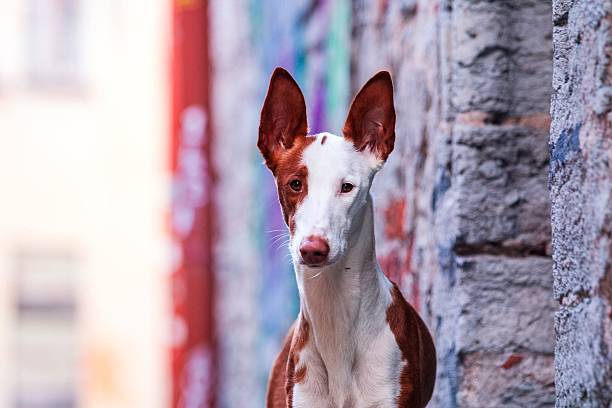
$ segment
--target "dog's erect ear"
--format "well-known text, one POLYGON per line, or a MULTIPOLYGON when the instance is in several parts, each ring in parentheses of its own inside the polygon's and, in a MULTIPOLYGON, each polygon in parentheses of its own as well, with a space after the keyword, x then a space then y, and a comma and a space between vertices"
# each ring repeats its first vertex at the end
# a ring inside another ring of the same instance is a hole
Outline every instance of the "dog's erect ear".
POLYGON ((390 73, 382 70, 372 77, 357 94, 351 105, 343 130, 344 137, 352 142, 358 151, 362 151, 367 148, 375 154, 377 158, 384 161, 392 151, 394 146, 396 117, 393 100, 393 87, 390 73))
POLYGON ((304 137, 307 133, 307 121, 305 100, 297 83, 285 69, 277 67, 272 75, 264 104, 261 113, 259 132, 258 147, 264 158, 268 167, 274 172, 278 156, 282 151, 291 147, 297 137, 304 137))

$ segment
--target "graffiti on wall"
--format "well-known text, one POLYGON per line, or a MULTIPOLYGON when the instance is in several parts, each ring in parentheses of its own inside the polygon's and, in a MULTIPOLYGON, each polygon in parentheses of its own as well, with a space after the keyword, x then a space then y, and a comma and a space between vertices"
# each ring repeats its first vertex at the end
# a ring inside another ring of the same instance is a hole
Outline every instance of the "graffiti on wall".
POLYGON ((221 360, 221 405, 226 406, 262 406, 269 370, 290 325, 297 315, 298 298, 294 274, 287 248, 288 235, 280 209, 275 185, 256 148, 258 121, 257 113, 266 93, 269 77, 276 66, 283 66, 293 74, 303 90, 308 104, 309 125, 311 133, 326 130, 339 133, 345 118, 349 92, 349 72, 350 2, 344 1, 233 0, 214 2, 215 16, 228 21, 215 21, 216 38, 224 42, 218 46, 221 60, 216 80, 218 92, 240 93, 240 98, 218 95, 222 108, 218 114, 221 120, 234 121, 237 115, 250 122, 237 129, 234 123, 216 123, 234 145, 240 145, 241 149, 218 146, 217 153, 232 158, 231 162, 221 160, 217 163, 222 193, 217 199, 225 212, 227 208, 235 208, 246 214, 240 226, 230 214, 224 220, 228 232, 220 234, 228 240, 235 240, 236 232, 241 234, 240 243, 217 243, 225 255, 244 258, 224 262, 219 278, 224 316, 219 319, 219 331, 233 336, 220 336, 221 360), (223 31, 231 24, 240 26, 230 34, 223 31), (228 300, 240 292, 240 303, 228 300), (238 68, 233 65, 242 58, 244 65, 238 68), (242 284, 238 285, 232 279, 240 275, 242 284), (241 193, 236 193, 237 184, 243 187, 241 193), (249 353, 249 361, 244 360, 243 353, 249 353), (241 331, 235 331, 236 324, 241 324, 241 331), (245 105, 238 110, 236 103, 245 105), (235 204, 238 198, 243 206, 235 204))

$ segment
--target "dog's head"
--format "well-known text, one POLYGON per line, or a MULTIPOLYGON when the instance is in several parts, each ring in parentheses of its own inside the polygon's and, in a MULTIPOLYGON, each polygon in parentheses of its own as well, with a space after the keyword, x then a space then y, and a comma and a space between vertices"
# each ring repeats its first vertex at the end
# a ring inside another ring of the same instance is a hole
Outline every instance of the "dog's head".
POLYGON ((389 72, 382 71, 371 78, 358 93, 351 105, 343 130, 343 137, 325 133, 308 135, 306 108, 303 95, 298 85, 286 70, 278 67, 273 73, 262 111, 259 132, 258 147, 275 178, 284 217, 290 232, 290 250, 295 262, 314 267, 332 264, 342 257, 347 247, 348 236, 355 227, 353 220, 362 218, 373 178, 393 149, 395 136, 395 115, 392 82, 389 72))

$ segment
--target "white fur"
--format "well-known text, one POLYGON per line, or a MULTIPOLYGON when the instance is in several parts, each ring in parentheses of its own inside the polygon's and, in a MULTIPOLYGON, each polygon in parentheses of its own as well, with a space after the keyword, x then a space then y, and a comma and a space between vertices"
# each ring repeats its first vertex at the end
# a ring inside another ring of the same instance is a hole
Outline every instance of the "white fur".
POLYGON ((336 407, 340 408, 393 407, 398 393, 399 378, 402 366, 401 353, 386 321, 386 312, 391 300, 391 284, 377 264, 374 247, 373 210, 370 189, 372 180, 382 163, 370 153, 356 151, 351 143, 337 136, 326 133, 320 135, 303 151, 303 163, 308 169, 308 194, 296 211, 296 228, 290 244, 300 293, 301 313, 310 325, 309 341, 301 352, 297 368, 306 365, 306 380, 294 386, 294 407, 336 407), (319 235, 328 240, 330 248, 329 265, 312 269, 300 262, 299 247, 302 239, 310 235, 319 235), (343 182, 351 182, 356 187, 349 193, 339 193, 343 182), (328 140, 321 144, 324 135, 328 140))
POLYGON ((316 134, 316 140, 304 150, 302 161, 308 170, 308 194, 296 211, 295 220, 296 225, 291 248, 293 257, 299 254, 299 247, 304 237, 315 235, 326 238, 330 246, 329 258, 331 263, 337 260, 346 249, 347 236, 351 228, 352 221, 357 218, 359 210, 363 210, 365 203, 369 196, 369 189, 373 176, 380 167, 380 162, 371 152, 359 152, 354 149, 353 144, 338 136, 328 133, 316 134), (349 193, 341 193, 340 189, 343 182, 352 183, 356 187, 349 193), (325 143, 321 143, 322 138, 326 138, 325 143))

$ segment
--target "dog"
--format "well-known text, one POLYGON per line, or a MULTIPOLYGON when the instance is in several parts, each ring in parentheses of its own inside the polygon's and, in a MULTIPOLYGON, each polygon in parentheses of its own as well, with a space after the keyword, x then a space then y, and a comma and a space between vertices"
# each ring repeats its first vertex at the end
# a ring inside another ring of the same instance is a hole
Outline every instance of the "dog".
POLYGON ((328 133, 308 134, 306 107, 304 97, 297 83, 287 71, 279 67, 273 73, 262 109, 257 146, 275 179, 284 218, 289 230, 289 246, 297 279, 300 301, 300 311, 271 370, 266 399, 267 408, 345 408, 388 407, 417 408, 426 406, 432 395, 436 373, 436 356, 433 340, 425 324, 404 298, 397 286, 384 275, 376 260, 372 195, 370 189, 373 179, 393 150, 395 137, 395 113, 392 81, 389 72, 382 71, 373 76, 358 93, 351 104, 341 137, 328 133))

